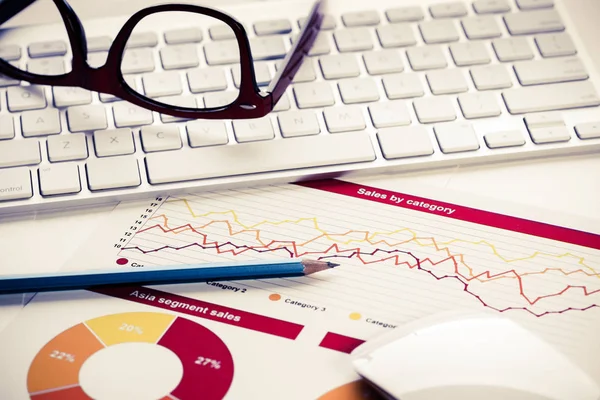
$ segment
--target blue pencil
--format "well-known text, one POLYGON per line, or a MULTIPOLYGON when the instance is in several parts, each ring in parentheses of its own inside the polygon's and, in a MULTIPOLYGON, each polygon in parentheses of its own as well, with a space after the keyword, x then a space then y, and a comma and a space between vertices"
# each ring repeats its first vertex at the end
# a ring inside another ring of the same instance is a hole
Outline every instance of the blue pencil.
POLYGON ((109 285, 150 285, 199 282, 218 280, 232 280, 274 278, 300 276, 305 276, 340 265, 324 261, 291 259, 280 261, 257 261, 169 266, 130 268, 115 268, 103 270, 79 271, 62 272, 50 274, 9 275, 0 276, 0 294, 21 293, 85 289, 109 285))

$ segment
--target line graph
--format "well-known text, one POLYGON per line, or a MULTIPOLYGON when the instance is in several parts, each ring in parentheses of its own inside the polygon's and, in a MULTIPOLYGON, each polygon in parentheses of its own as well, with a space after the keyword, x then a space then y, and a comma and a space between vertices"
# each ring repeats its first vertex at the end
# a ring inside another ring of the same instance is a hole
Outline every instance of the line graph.
POLYGON ((238 191, 226 197, 208 194, 167 199, 119 252, 119 256, 137 260, 146 264, 171 262, 186 263, 241 258, 297 257, 335 258, 345 266, 341 271, 326 278, 283 279, 276 282, 261 282, 249 284, 263 289, 288 293, 316 300, 360 307, 377 307, 383 312, 394 310, 398 304, 427 295, 436 299, 427 303, 431 307, 448 307, 445 303, 466 306, 482 305, 497 311, 522 311, 535 316, 587 310, 600 305, 600 256, 598 251, 520 234, 514 234, 468 222, 444 221, 442 217, 367 202, 359 199, 344 199, 344 206, 341 210, 339 195, 323 193, 315 203, 313 189, 292 186, 284 188, 238 191), (358 302, 346 293, 357 290, 366 295, 358 302), (403 293, 394 292, 393 287, 402 287, 403 293), (323 289, 315 290, 314 279, 323 289), (408 290, 405 282, 412 282, 408 290))

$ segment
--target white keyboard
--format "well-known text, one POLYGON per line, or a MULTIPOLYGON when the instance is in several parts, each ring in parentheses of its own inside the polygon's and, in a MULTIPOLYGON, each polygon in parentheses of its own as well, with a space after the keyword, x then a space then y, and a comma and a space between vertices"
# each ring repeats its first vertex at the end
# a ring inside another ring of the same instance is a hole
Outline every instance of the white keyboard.
MULTIPOLYGON (((77 89, 27 86, 0 76, 0 214, 87 205, 180 192, 329 177, 434 168, 438 167, 600 151, 599 80, 565 12, 563 0, 491 0, 457 1, 329 0, 328 18, 308 60, 272 114, 262 119, 230 121, 182 121, 140 109, 113 97, 77 89)), ((136 38, 136 52, 144 52, 126 78, 155 92, 190 97, 209 106, 225 100, 240 77, 227 55, 226 39, 216 28, 179 26, 178 21, 165 20, 156 30, 136 38), (189 46, 185 57, 174 57, 169 38, 189 46), (209 83, 194 78, 197 73, 212 73, 209 83)), ((302 18, 310 10, 311 1, 285 1, 237 6, 225 9, 245 25, 257 54, 256 69, 260 84, 268 83, 282 54, 281 43, 289 50, 292 37, 298 33, 302 18)), ((37 27, 12 28, 0 35, 0 55, 19 65, 57 72, 67 64, 71 54, 62 30, 37 27)), ((90 49, 90 63, 101 63, 112 38, 129 16, 84 21, 90 49)))

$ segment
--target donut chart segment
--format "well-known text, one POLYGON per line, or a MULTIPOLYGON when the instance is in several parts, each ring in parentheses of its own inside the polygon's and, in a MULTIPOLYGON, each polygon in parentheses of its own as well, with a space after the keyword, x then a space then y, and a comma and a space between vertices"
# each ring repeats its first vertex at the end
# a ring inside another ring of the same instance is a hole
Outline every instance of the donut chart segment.
POLYGON ((78 385, 78 375, 82 365, 89 356, 105 347, 84 324, 78 324, 68 329, 55 337, 42 348, 35 357, 29 369, 27 383, 28 392, 32 394, 43 391, 78 385))
POLYGON ((92 400, 92 398, 87 395, 80 386, 71 387, 60 389, 54 391, 31 395, 31 400, 63 400, 67 399, 72 400, 92 400))
POLYGON ((190 399, 201 398, 206 400, 221 399, 225 396, 232 382, 234 373, 234 365, 232 356, 224 342, 218 336, 208 329, 192 321, 182 318, 177 318, 165 333, 158 343, 174 352, 180 359, 183 365, 183 377, 179 384, 170 394, 176 398, 181 399, 190 399))
POLYGON ((120 343, 139 342, 156 343, 173 322, 176 317, 172 315, 159 313, 145 312, 133 312, 127 313, 108 315, 86 321, 85 323, 107 347, 108 346, 120 343))

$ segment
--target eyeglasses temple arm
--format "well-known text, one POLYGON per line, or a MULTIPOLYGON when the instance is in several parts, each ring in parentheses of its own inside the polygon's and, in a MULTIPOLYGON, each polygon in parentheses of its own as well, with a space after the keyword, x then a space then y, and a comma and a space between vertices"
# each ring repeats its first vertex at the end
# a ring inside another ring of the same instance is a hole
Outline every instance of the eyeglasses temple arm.
POLYGON ((316 0, 297 39, 283 61, 275 76, 266 90, 271 94, 273 106, 277 103, 292 81, 296 73, 300 67, 314 43, 319 32, 324 16, 323 12, 326 0, 316 0))

